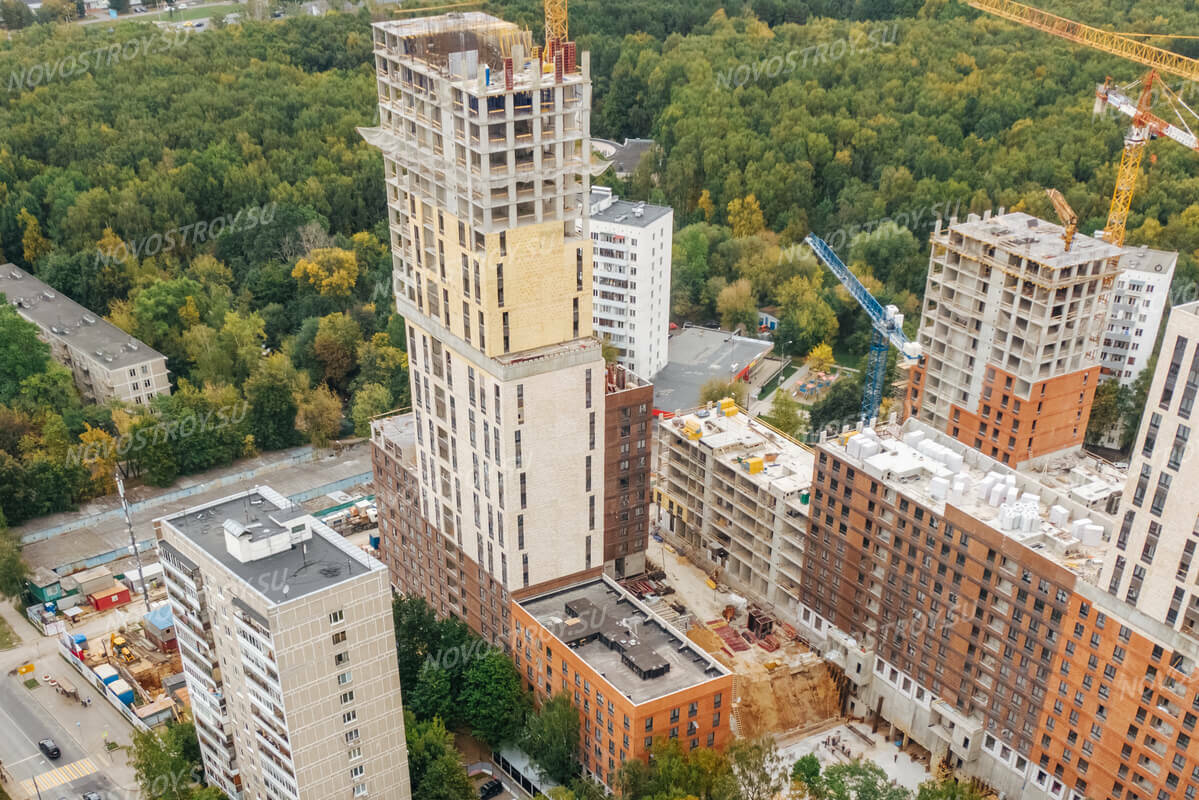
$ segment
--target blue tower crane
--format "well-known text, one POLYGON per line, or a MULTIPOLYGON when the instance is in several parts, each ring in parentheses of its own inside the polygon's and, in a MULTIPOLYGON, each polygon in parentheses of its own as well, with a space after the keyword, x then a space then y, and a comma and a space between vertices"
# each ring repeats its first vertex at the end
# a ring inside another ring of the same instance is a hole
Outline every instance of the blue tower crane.
POLYGON ((902 329, 903 316, 895 305, 882 306, 870 293, 842 261, 828 244, 815 235, 809 234, 804 240, 823 264, 828 267, 870 317, 873 330, 866 373, 861 408, 861 421, 868 425, 877 415, 882 398, 885 371, 889 346, 894 346, 899 351, 905 367, 918 362, 921 357, 921 346, 906 336, 902 329))

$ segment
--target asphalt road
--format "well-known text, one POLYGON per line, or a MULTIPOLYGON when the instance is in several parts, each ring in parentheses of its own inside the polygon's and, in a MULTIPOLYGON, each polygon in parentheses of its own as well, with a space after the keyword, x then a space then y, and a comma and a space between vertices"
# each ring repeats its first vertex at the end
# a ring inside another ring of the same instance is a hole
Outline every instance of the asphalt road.
MULTIPOLYGON (((42 791, 42 800, 56 800, 60 798, 78 798, 86 791, 97 791, 106 800, 119 798, 117 787, 103 773, 105 755, 89 754, 63 726, 41 707, 34 698, 34 693, 50 693, 53 689, 43 686, 31 691, 14 677, 0 674, 0 727, 4 731, 0 738, 0 758, 6 770, 16 781, 10 780, 6 788, 19 797, 20 791, 13 786, 32 777, 85 758, 91 758, 99 771, 42 791), (45 758, 38 749, 37 741, 46 737, 52 738, 61 750, 61 757, 53 761, 45 758)), ((80 723, 88 724, 88 710, 80 707, 80 723)))

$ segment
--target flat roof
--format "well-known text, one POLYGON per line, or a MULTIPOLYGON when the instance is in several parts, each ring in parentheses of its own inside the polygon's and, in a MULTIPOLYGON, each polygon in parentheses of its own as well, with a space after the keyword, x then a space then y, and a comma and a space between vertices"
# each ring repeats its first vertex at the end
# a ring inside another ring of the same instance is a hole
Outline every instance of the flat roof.
POLYGON ((553 635, 564 648, 568 641, 583 641, 569 647, 593 671, 635 704, 644 703, 728 674, 728 670, 615 583, 602 576, 520 601, 519 605, 553 635), (651 673, 661 673, 644 679, 631 664, 651 673))
POLYGON ((0 266, 0 294, 4 294, 20 315, 41 327, 45 333, 91 353, 96 359, 116 368, 143 363, 164 356, 95 313, 82 306, 52 287, 10 263, 0 266))
POLYGON ((1057 268, 1122 256, 1125 249, 1081 233, 1075 234, 1070 250, 1066 251, 1063 239, 1064 229, 1061 225, 1035 217, 1023 212, 1010 212, 982 218, 972 214, 965 222, 950 223, 949 230, 970 238, 987 242, 1006 252, 1019 254, 1038 263, 1057 268))
POLYGON ((1119 262, 1120 269, 1146 273, 1150 275, 1159 275, 1168 280, 1173 273, 1179 256, 1178 252, 1157 250, 1143 246, 1126 248, 1119 262))
POLYGON ((734 377, 772 348, 772 342, 732 334, 726 331, 690 326, 677 331, 670 336, 668 346, 668 363, 651 380, 655 388, 654 407, 666 411, 693 408, 700 403, 700 392, 706 382, 714 378, 726 380, 734 377))
MULTIPOLYGON (((631 227, 645 228, 660 219, 673 213, 673 208, 666 206, 653 205, 643 202, 614 199, 605 207, 590 214, 590 219, 595 222, 618 224, 631 227)), ((593 188, 591 196, 591 202, 596 202, 604 199, 602 193, 596 193, 593 188)))
POLYGON ((285 523, 307 513, 267 487, 260 486, 245 492, 163 518, 177 531, 273 604, 282 604, 337 585, 344 581, 384 567, 319 521, 310 522, 311 537, 287 550, 244 563, 228 552, 225 541, 225 524, 231 521, 249 530, 255 540, 286 531, 285 523))
POLYGON ((1085 580, 1096 580, 1114 525, 1112 517, 1078 502, 1064 486, 1051 486, 1028 473, 1018 472, 913 418, 900 426, 890 425, 831 437, 818 446, 940 515, 949 505, 1018 543, 1069 570, 1085 580))
POLYGON ((692 440, 696 446, 710 450, 717 461, 726 465, 740 476, 759 486, 766 487, 784 495, 810 488, 816 456, 811 449, 753 419, 743 410, 732 416, 725 416, 714 407, 695 409, 659 423, 681 436, 688 421, 698 425, 702 436, 697 440, 692 440), (748 459, 755 456, 764 458, 762 471, 749 473, 748 459))

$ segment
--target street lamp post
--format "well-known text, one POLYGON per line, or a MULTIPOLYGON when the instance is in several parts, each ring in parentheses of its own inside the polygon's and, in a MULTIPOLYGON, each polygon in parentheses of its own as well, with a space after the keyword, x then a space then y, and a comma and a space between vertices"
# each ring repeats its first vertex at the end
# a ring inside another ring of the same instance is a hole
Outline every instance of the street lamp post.
MULTIPOLYGON (((37 775, 36 771, 33 775, 32 779, 35 790, 36 791, 38 800, 42 800, 42 796, 40 792, 40 788, 37 782, 37 775)), ((46 766, 46 761, 39 759, 38 765, 43 767, 46 766)))

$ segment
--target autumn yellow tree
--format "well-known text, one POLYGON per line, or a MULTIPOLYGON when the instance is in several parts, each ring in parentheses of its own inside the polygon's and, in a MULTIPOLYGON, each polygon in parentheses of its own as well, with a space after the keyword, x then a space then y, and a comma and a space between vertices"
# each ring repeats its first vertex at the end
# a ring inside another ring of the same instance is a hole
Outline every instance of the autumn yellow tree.
POLYGON ((704 189, 701 194, 697 202, 697 206, 704 216, 705 222, 711 222, 715 213, 715 210, 709 189, 704 189))
POLYGON ((809 370, 815 372, 827 372, 835 363, 833 351, 830 345, 826 342, 822 342, 812 348, 805 359, 805 363, 809 370))
POLYGON ((24 260, 31 266, 53 250, 53 246, 46 237, 42 234, 39 221, 27 209, 22 208, 16 217, 23 230, 22 240, 24 260))
POLYGON ((756 298, 750 281, 742 277, 725 287, 720 292, 717 299, 717 310, 721 317, 722 326, 727 330, 733 331, 740 325, 745 325, 748 329, 753 327, 757 317, 757 309, 756 298))
POLYGON ((734 199, 728 203, 727 209, 729 224, 732 230, 734 238, 742 238, 752 236, 765 229, 765 223, 762 210, 755 196, 751 193, 742 199, 734 199))
POLYGON ((305 434, 315 447, 326 447, 340 430, 343 415, 341 402, 326 384, 322 383, 310 391, 303 392, 298 398, 298 408, 296 420, 296 428, 305 434))
POLYGON ((299 259, 293 269, 292 276, 298 281, 311 285, 323 296, 337 298, 348 298, 356 285, 359 275, 359 262, 354 252, 334 247, 313 249, 307 256, 299 259))
POLYGON ((116 440, 110 434, 101 428, 94 428, 85 422, 85 431, 79 435, 80 445, 80 463, 88 469, 93 490, 96 496, 102 496, 115 491, 114 474, 117 456, 116 440))

